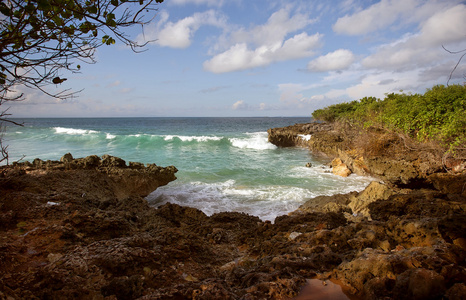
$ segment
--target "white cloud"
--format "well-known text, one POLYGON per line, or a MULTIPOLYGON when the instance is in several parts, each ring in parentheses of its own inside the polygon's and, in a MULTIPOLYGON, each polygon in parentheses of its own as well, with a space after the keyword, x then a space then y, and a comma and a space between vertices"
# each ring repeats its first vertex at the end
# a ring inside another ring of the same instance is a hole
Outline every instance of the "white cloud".
POLYGON ((204 63, 204 69, 214 73, 222 73, 243 70, 265 66, 275 62, 306 57, 314 55, 314 49, 320 46, 323 35, 317 33, 309 36, 306 32, 298 33, 287 39, 285 38, 291 33, 302 29, 315 21, 302 14, 296 14, 290 17, 290 13, 288 9, 282 9, 273 13, 265 24, 256 26, 248 30, 242 28, 234 32, 230 33, 228 37, 222 37, 214 48, 217 49, 225 48, 219 53, 212 58, 204 63))
POLYGON ((436 45, 455 42, 464 41, 466 37, 465 27, 466 29, 466 5, 462 4, 443 11, 441 11, 429 18, 422 26, 420 40, 425 46, 436 45))
POLYGON ((287 40, 283 43, 279 43, 268 45, 263 45, 253 50, 248 48, 247 44, 243 43, 234 45, 226 51, 215 56, 210 60, 203 63, 205 70, 215 73, 222 73, 250 69, 252 68, 266 66, 274 62, 311 56, 314 54, 313 50, 320 45, 321 34, 316 34, 312 36, 308 36, 305 32, 287 40))
POLYGON ((307 66, 308 70, 316 72, 322 72, 342 70, 347 68, 354 62, 355 58, 354 54, 350 51, 345 49, 339 49, 326 55, 318 57, 317 59, 311 61, 307 66))
POLYGON ((225 18, 213 10, 200 13, 195 13, 191 16, 187 17, 176 22, 168 21, 169 17, 168 13, 164 11, 159 15, 159 20, 155 26, 149 28, 144 35, 139 35, 138 40, 143 42, 148 41, 152 41, 156 45, 174 48, 186 48, 190 46, 194 35, 199 28, 204 25, 209 25, 219 27, 225 26, 225 18))
POLYGON ((409 35, 393 43, 380 46, 375 53, 365 58, 362 62, 363 67, 398 71, 407 70, 415 68, 423 68, 442 63, 443 60, 452 58, 442 49, 442 45, 463 45, 459 48, 464 47, 465 36, 464 29, 466 26, 466 5, 458 5, 443 11, 440 11, 429 18, 422 26, 419 33, 409 35))
POLYGON ((240 100, 236 102, 232 105, 232 109, 235 110, 247 110, 249 109, 249 105, 248 104, 243 101, 245 100, 240 100))
POLYGON ((233 43, 251 43, 256 45, 273 44, 284 40, 285 37, 290 33, 302 29, 316 20, 310 19, 305 15, 298 13, 290 17, 290 12, 288 8, 283 8, 271 15, 265 24, 256 26, 248 30, 242 28, 236 31, 231 34, 231 39, 233 43))
POLYGON ((459 0, 447 1, 434 1, 412 0, 383 0, 351 15, 347 15, 339 18, 332 28, 336 33, 350 35, 361 35, 383 29, 386 29, 393 25, 399 26, 400 25, 419 22, 436 12, 461 2, 459 0))

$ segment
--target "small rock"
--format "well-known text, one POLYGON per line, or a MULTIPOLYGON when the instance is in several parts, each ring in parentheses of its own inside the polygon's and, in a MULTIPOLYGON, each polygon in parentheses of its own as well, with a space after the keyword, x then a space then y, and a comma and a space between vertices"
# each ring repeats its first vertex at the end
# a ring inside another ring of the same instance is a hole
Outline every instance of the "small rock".
POLYGON ((293 232, 289 234, 289 240, 293 240, 297 238, 299 236, 303 234, 298 232, 297 232, 293 232))
POLYGON ((337 158, 332 161, 332 173, 339 176, 346 177, 348 176, 352 173, 348 166, 341 161, 341 159, 337 158))
POLYGON ((306 164, 306 167, 310 168, 311 166, 312 168, 312 164, 310 162, 306 164))
POLYGON ((66 153, 65 155, 61 157, 60 161, 64 163, 69 163, 73 161, 73 157, 71 153, 66 153))

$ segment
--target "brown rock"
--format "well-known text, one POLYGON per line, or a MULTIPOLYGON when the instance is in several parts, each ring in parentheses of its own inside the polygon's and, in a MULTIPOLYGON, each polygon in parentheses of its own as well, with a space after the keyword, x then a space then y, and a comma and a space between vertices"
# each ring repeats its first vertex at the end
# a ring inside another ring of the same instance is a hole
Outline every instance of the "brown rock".
POLYGON ((396 283, 394 289, 394 295, 396 299, 424 300, 441 298, 445 291, 445 282, 443 277, 434 271, 420 268, 421 269, 410 269, 396 277, 396 283))
POLYGON ((346 177, 350 175, 352 173, 348 166, 341 161, 341 159, 337 158, 332 161, 332 173, 339 176, 346 177))
POLYGON ((369 204, 378 200, 386 200, 390 196, 396 193, 390 188, 386 185, 375 181, 373 181, 360 193, 355 197, 353 197, 351 201, 347 206, 352 210, 353 214, 360 214, 366 217, 370 217, 369 208, 368 209, 369 204))

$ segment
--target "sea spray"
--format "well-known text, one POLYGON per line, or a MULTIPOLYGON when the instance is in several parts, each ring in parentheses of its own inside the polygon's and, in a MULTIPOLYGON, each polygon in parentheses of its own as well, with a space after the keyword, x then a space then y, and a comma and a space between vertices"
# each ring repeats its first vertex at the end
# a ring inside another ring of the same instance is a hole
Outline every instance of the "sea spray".
POLYGON ((177 180, 157 190, 146 198, 154 206, 169 202, 195 207, 210 215, 222 211, 237 211, 259 216, 263 220, 272 220, 277 216, 293 211, 310 198, 321 195, 329 195, 361 190, 370 182, 371 178, 352 175, 345 179, 331 174, 326 166, 327 161, 315 157, 305 148, 278 148, 267 141, 267 129, 308 122, 309 118, 125 118, 71 119, 23 119, 25 126, 20 131, 13 127, 9 127, 5 135, 5 141, 9 143, 10 162, 19 159, 24 155, 26 160, 31 161, 38 157, 44 160, 57 160, 64 154, 70 152, 75 157, 109 154, 120 157, 129 162, 155 163, 161 166, 175 165, 178 169, 177 180), (309 162, 313 165, 310 169, 304 166, 309 162))

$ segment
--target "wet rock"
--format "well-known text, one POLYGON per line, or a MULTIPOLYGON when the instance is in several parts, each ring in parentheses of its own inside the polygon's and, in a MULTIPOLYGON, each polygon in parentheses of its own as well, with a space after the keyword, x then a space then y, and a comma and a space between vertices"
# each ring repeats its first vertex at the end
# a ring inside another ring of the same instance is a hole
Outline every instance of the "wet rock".
MULTIPOLYGON (((465 242, 466 200, 453 181, 462 177, 432 176, 432 182, 420 189, 401 188, 392 184, 372 183, 363 192, 311 198, 295 212, 263 223, 258 217, 236 212, 223 212, 208 216, 199 210, 168 203, 157 208, 151 207, 142 196, 175 178, 176 168, 131 163, 127 166, 120 160, 110 157, 90 156, 66 162, 41 161, 0 168, 0 298, 33 299, 287 299, 306 296, 300 293, 311 278, 331 279, 343 286, 345 292, 364 299, 463 299, 466 292, 465 242), (449 181, 453 188, 448 190, 449 181)), ((343 161, 352 169, 359 156, 351 152, 342 153, 338 145, 346 144, 348 138, 344 133, 319 131, 312 125, 297 124, 300 134, 313 134, 307 144, 340 152, 343 161), (328 146, 319 139, 319 135, 327 135, 328 146)))

